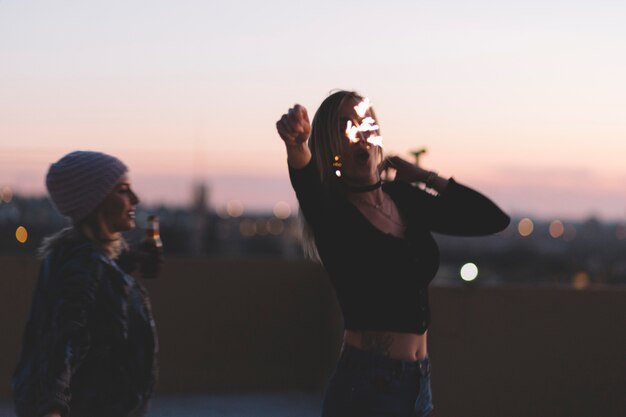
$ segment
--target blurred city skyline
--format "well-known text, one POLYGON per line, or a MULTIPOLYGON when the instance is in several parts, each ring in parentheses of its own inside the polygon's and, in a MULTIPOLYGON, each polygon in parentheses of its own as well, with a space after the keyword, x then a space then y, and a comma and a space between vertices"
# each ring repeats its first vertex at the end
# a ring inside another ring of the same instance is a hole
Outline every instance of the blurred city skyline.
POLYGON ((44 194, 43 178, 50 163, 73 149, 94 149, 114 154, 130 165, 132 181, 146 204, 190 205, 194 183, 208 184, 210 204, 218 208, 235 199, 251 210, 270 209, 280 200, 297 207, 288 181, 284 148, 274 129, 275 120, 297 101, 309 108, 310 117, 332 88, 354 89, 370 97, 378 113, 387 152, 411 159, 410 152, 426 146, 423 165, 484 192, 512 215, 544 218, 625 220, 626 216, 626 164, 626 118, 626 29, 621 21, 626 4, 610 0, 594 2, 536 1, 420 2, 394 1, 382 4, 367 1, 319 2, 307 8, 287 1, 220 3, 195 1, 77 2, 0 1, 0 187, 9 186, 15 194, 44 194))

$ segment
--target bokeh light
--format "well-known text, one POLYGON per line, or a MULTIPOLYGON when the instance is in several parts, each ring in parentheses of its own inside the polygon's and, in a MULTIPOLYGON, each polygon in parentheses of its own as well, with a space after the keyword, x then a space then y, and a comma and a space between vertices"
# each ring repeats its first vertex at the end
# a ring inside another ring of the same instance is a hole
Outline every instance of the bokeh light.
POLYGON ((244 212, 244 208, 243 203, 239 200, 231 200, 227 202, 226 207, 226 211, 230 217, 238 217, 242 216, 244 212))
POLYGON ((477 266, 473 263, 466 263, 461 267, 460 272, 461 277, 464 281, 468 282, 472 281, 476 279, 478 275, 478 270, 477 266))
POLYGON ((257 230, 256 231, 256 226, 257 226, 256 222, 250 219, 245 219, 243 220, 242 220, 239 226, 240 232, 244 237, 251 237, 255 235, 257 230))
POLYGON ((572 280, 572 284, 574 288, 579 289, 583 289, 589 286, 590 282, 590 278, 588 273, 584 272, 579 272, 574 275, 574 276, 572 280))
POLYGON ((28 239, 28 232, 26 228, 22 226, 19 226, 16 230, 15 235, 18 242, 24 244, 28 239))
POLYGON ((563 236, 564 232, 564 227, 563 223, 559 220, 555 220, 550 223, 549 228, 549 233, 551 237, 556 238, 563 236))
POLYGON ((256 233, 261 236, 267 235, 269 231, 268 228, 268 224, 266 220, 262 218, 258 218, 256 221, 256 233))
POLYGON ((574 240, 576 236, 577 232, 575 227, 572 225, 567 225, 564 230, 563 239, 568 242, 570 242, 574 240))
POLYGON ((282 220, 289 218, 291 214, 291 208, 288 203, 287 203, 283 201, 279 201, 274 205, 273 210, 274 215, 279 219, 284 219, 282 220))
POLYGON ((8 186, 4 186, 0 191, 0 201, 1 201, 5 203, 9 203, 12 201, 13 195, 12 189, 8 186))
POLYGON ((273 235, 279 235, 283 233, 285 228, 284 224, 282 220, 275 218, 273 218, 268 221, 268 226, 269 232, 273 235))
POLYGON ((618 240, 622 240, 626 239, 626 225, 618 225, 616 229, 615 235, 618 240))
POLYGON ((523 237, 526 237, 532 234, 534 229, 534 224, 531 219, 527 218, 522 218, 518 224, 518 230, 519 234, 523 237))

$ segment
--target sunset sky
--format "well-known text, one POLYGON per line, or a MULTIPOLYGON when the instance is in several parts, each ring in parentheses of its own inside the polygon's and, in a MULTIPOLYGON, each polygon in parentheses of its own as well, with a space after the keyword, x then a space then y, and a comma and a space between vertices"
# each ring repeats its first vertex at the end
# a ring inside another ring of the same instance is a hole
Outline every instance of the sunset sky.
POLYGON ((626 220, 626 3, 622 0, 570 1, 559 0, 447 1, 244 1, 56 1, 0 0, 0 187, 9 186, 18 194, 44 194, 43 179, 49 164, 73 149, 99 150, 117 155, 130 166, 135 187, 146 203, 189 204, 193 181, 204 181, 209 185, 211 202, 216 208, 235 198, 254 211, 269 207, 282 200, 297 206, 288 182, 284 149, 273 124, 295 102, 308 107, 310 116, 333 88, 353 89, 369 97, 375 106, 385 141, 385 152, 412 158, 408 152, 426 146, 422 165, 485 192, 510 214, 579 219, 592 215, 611 220, 626 220))

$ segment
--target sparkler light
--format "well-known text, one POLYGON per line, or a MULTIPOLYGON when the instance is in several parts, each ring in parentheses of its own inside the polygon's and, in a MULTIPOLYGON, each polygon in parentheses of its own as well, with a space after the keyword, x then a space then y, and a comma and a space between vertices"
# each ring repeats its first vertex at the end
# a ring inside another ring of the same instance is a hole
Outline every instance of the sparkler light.
POLYGON ((369 99, 369 98, 366 97, 362 99, 362 100, 358 105, 354 107, 355 111, 356 111, 360 118, 363 118, 368 109, 371 107, 371 103, 369 99))
POLYGON ((361 140, 360 133, 367 133, 366 142, 373 145, 383 147, 382 143, 383 137, 376 134, 380 129, 375 120, 371 117, 366 115, 367 111, 371 106, 370 100, 366 97, 358 104, 354 108, 360 119, 360 123, 354 122, 350 120, 347 121, 345 133, 351 143, 357 143, 361 140))

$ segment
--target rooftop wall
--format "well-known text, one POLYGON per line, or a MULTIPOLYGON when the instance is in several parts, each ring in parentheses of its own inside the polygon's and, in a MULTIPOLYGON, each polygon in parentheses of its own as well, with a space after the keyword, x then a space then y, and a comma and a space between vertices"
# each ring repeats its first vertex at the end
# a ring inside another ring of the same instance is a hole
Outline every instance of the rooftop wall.
MULTIPOLYGON (((432 287, 431 294, 433 320, 429 334, 429 350, 433 366, 433 390, 438 416, 484 417, 549 416, 554 417, 625 416, 626 409, 626 290, 622 289, 510 288, 474 288, 432 287)), ((224 390, 277 390, 288 389, 321 390, 332 369, 341 341, 341 318, 327 277, 319 266, 305 262, 215 261, 192 259, 168 259, 160 280, 144 281, 151 295, 161 343, 159 392, 163 394, 214 392, 224 390)), ((34 258, 0 257, 0 329, 3 341, 0 347, 0 401, 10 399, 9 379, 16 362, 23 328, 39 263, 34 258)))

